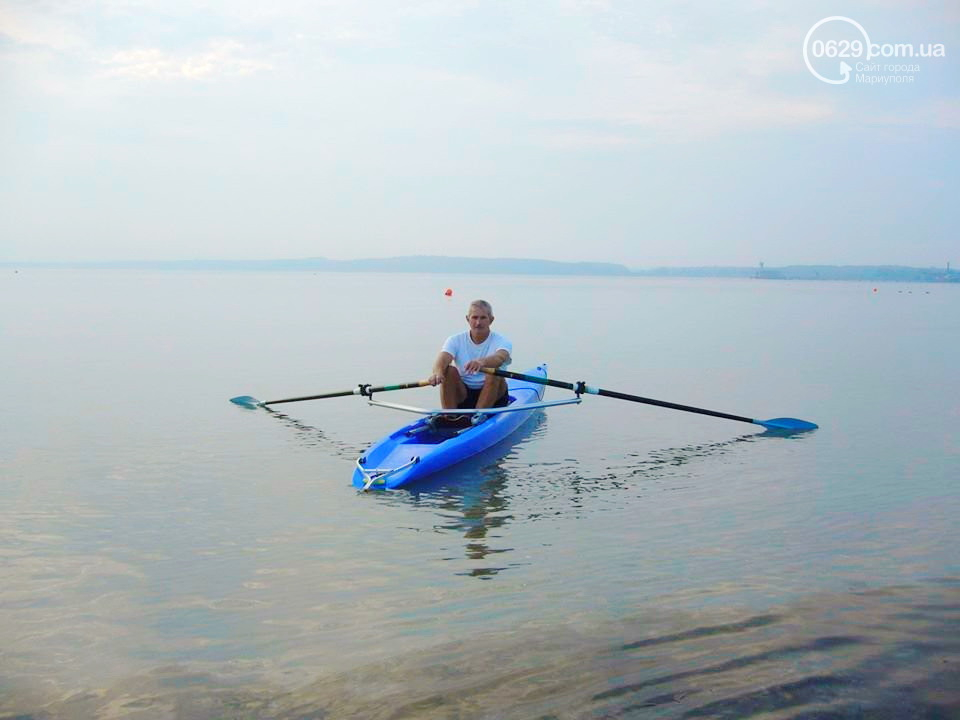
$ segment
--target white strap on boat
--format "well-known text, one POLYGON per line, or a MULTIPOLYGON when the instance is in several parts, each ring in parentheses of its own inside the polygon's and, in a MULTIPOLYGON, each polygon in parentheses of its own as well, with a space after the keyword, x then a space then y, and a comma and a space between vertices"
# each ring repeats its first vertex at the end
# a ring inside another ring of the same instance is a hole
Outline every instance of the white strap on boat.
POLYGON ((550 401, 527 404, 514 404, 502 407, 488 408, 442 409, 426 409, 386 402, 372 400, 368 400, 368 404, 375 406, 415 413, 423 415, 469 415, 480 414, 491 415, 509 412, 514 412, 563 405, 578 404, 582 401, 580 397, 563 400, 550 401))
POLYGON ((393 468, 381 468, 371 469, 365 468, 362 464, 363 456, 356 461, 356 466, 366 479, 365 486, 361 489, 364 491, 368 490, 370 486, 376 482, 382 483, 388 475, 395 473, 419 462, 419 456, 415 456, 408 462, 403 465, 393 468))

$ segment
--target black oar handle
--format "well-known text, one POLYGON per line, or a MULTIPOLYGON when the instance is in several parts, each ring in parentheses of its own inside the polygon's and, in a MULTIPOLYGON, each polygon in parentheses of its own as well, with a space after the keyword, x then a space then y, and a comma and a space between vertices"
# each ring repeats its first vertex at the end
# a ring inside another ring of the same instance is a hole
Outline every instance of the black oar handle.
POLYGON ((753 419, 741 416, 654 399, 608 390, 590 387, 581 382, 573 383, 537 377, 509 371, 491 368, 482 368, 483 372, 490 374, 567 389, 575 392, 592 394, 689 412, 750 423, 755 423, 753 419))
POLYGON ((576 392, 577 388, 575 384, 552 379, 512 372, 495 368, 481 368, 481 372, 488 374, 531 382, 571 390, 576 392))
POLYGON ((355 395, 360 395, 369 396, 376 392, 383 392, 397 390, 410 389, 429 385, 429 381, 425 380, 393 385, 388 385, 375 387, 365 384, 358 385, 358 388, 352 390, 332 392, 323 394, 266 401, 261 405, 268 405, 340 397, 355 395))

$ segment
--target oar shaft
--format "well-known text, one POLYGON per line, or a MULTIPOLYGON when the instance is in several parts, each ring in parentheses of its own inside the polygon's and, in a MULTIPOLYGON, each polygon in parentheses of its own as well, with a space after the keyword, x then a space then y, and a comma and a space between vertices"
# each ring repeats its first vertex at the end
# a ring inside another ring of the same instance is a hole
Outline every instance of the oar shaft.
POLYGON ((304 396, 265 401, 261 404, 266 405, 286 403, 338 397, 347 396, 357 394, 357 390, 352 390, 348 391, 341 391, 309 396, 304 396))
POLYGON ((425 386, 430 384, 426 379, 419 381, 393 385, 389 385, 374 387, 363 385, 351 390, 333 392, 315 395, 289 398, 265 401, 261 405, 268 405, 340 397, 355 395, 368 395, 373 393, 416 388, 425 386))
POLYGON ((484 373, 552 386, 581 392, 678 410, 749 423, 754 423, 753 419, 736 415, 634 395, 584 385, 549 379, 499 369, 483 368, 484 373))
POLYGON ((749 423, 754 423, 753 419, 741 416, 665 401, 627 394, 609 390, 588 388, 586 392, 591 392, 594 394, 667 408, 749 423))

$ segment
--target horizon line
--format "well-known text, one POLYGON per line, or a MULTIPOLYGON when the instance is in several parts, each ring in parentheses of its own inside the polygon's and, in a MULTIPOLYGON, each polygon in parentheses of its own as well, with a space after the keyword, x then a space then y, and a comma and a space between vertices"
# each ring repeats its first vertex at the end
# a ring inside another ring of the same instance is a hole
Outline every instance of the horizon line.
POLYGON ((600 260, 558 260, 528 257, 486 257, 416 254, 341 259, 317 256, 258 258, 228 258, 224 257, 202 258, 139 259, 53 260, 0 260, 0 266, 27 266, 58 265, 62 266, 200 264, 220 263, 235 264, 323 262, 336 264, 343 263, 358 263, 409 260, 450 260, 454 261, 543 263, 552 265, 573 266, 593 265, 632 270, 678 270, 711 269, 768 271, 789 268, 808 268, 823 267, 846 268, 901 268, 919 270, 945 270, 949 272, 958 272, 951 267, 953 261, 945 261, 940 265, 915 265, 888 262, 880 263, 794 262, 771 266, 762 261, 752 265, 740 264, 723 264, 629 265, 623 262, 600 260))

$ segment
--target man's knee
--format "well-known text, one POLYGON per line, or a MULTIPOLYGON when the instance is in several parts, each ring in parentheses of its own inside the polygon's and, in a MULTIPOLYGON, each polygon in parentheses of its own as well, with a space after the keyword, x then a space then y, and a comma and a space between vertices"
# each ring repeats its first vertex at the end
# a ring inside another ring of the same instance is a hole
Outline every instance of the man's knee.
POLYGON ((484 386, 497 391, 494 397, 498 397, 506 391, 506 381, 501 377, 490 375, 486 375, 484 381, 484 386))
POLYGON ((441 387, 441 393, 442 397, 446 397, 448 402, 453 402, 460 405, 467 396, 467 389, 456 367, 450 365, 446 369, 441 387))

